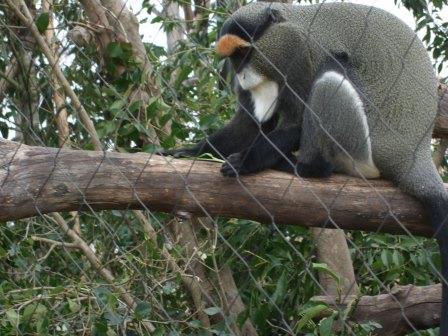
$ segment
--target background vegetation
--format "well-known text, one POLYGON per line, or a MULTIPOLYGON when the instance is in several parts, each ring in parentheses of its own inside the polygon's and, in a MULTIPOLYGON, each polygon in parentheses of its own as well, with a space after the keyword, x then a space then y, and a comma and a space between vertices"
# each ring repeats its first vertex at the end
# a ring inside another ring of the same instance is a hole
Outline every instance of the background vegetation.
MULTIPOLYGON (((338 277, 316 258, 315 245, 307 230, 299 227, 281 227, 280 233, 256 222, 222 218, 179 219, 170 214, 155 213, 148 210, 143 212, 127 211, 83 211, 3 223, 0 227, 0 335, 146 335, 219 335, 238 334, 247 317, 260 335, 284 335, 284 322, 297 334, 316 335, 370 335, 378 326, 373 323, 358 325, 349 323, 349 313, 331 312, 324 319, 313 319, 327 308, 309 300, 321 290, 316 281, 319 270, 338 277), (238 315, 228 313, 229 284, 222 277, 231 274, 244 304, 238 315), (63 223, 86 244, 84 250, 64 229, 63 223), (192 283, 201 287, 202 299, 197 299, 192 283), (134 306, 124 297, 120 287, 134 302, 134 306), (100 271, 102 267, 110 272, 112 279, 100 271), (92 254, 98 263, 92 262, 92 254)), ((151 153, 158 149, 196 141, 221 126, 233 115, 235 100, 229 80, 218 77, 224 63, 212 51, 218 29, 227 16, 243 3, 205 0, 163 2, 143 1, 142 17, 162 25, 168 39, 167 48, 148 43, 143 44, 148 63, 143 66, 129 27, 113 9, 113 5, 125 5, 126 1, 92 1, 103 6, 109 27, 92 16, 87 1, 56 0, 52 3, 44 1, 26 1, 32 20, 51 49, 71 88, 84 107, 105 150, 151 153)), ((73 100, 54 73, 54 65, 42 51, 42 46, 7 1, 0 1, 0 132, 2 137, 27 144, 53 147, 66 146, 79 149, 95 149, 91 134, 73 100)), ((435 241, 416 237, 350 232, 346 236, 361 294, 377 295, 397 284, 429 285, 438 281, 433 266, 441 264, 435 241)), ((448 24, 438 15, 448 1, 395 0, 396 4, 411 9, 434 61, 435 69, 442 74, 448 57, 448 24)), ((447 164, 443 155, 439 166, 443 175, 447 164)), ((443 142, 435 143, 443 154, 447 145, 443 142)), ((421 335, 436 335, 438 330, 427 330, 421 335)))

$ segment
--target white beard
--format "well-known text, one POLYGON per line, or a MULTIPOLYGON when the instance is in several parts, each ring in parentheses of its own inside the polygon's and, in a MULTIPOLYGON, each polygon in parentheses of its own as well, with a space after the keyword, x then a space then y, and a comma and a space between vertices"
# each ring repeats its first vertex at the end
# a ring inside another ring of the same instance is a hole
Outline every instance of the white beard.
POLYGON ((276 108, 279 89, 277 83, 268 79, 259 73, 250 66, 246 66, 237 76, 240 86, 245 90, 250 90, 254 108, 254 117, 261 123, 265 122, 271 118, 276 108))

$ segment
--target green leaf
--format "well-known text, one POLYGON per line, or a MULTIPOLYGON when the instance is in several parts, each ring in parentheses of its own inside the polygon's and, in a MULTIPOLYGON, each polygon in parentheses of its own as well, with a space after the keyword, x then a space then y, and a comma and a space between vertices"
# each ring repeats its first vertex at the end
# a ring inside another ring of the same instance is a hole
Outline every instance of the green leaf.
POLYGON ((176 142, 175 138, 172 136, 167 136, 161 143, 162 147, 165 148, 171 148, 175 146, 176 142))
POLYGON ((422 18, 418 23, 417 21, 417 25, 416 30, 420 30, 421 29, 427 25, 427 20, 425 16, 424 18, 422 18))
POLYGON ((286 291, 287 285, 286 273, 284 270, 278 280, 274 294, 272 296, 272 300, 274 303, 278 303, 284 296, 286 291))
POLYGON ((397 266, 400 266, 401 264, 401 254, 396 250, 394 250, 392 254, 392 259, 393 263, 397 266))
POLYGON ((336 282, 340 287, 341 281, 340 276, 328 267, 328 265, 324 263, 313 263, 312 265, 313 269, 314 269, 320 272, 325 273, 332 277, 336 282))
POLYGON ((384 266, 389 267, 388 255, 388 251, 384 249, 383 251, 382 249, 381 256, 381 260, 384 266))
POLYGON ((25 322, 27 323, 31 318, 35 312, 36 308, 36 304, 34 303, 35 304, 30 304, 25 307, 22 314, 22 323, 25 322))
POLYGON ((35 310, 35 315, 39 317, 42 317, 46 315, 48 310, 46 306, 40 303, 38 303, 35 310))
POLYGON ((216 314, 220 312, 222 310, 218 307, 208 307, 210 308, 206 308, 203 310, 207 315, 211 316, 216 314))
POLYGON ((20 317, 20 316, 14 309, 10 309, 6 311, 6 315, 7 319, 10 323, 12 326, 17 327, 19 323, 20 317))
POLYGON ((106 50, 106 52, 109 57, 114 58, 119 58, 123 55, 123 51, 119 43, 117 42, 111 42, 107 45, 106 50))
POLYGON ((321 304, 314 306, 308 308, 301 312, 302 317, 300 319, 298 323, 298 330, 302 330, 312 319, 322 312, 329 308, 325 305, 321 304))
POLYGON ((370 322, 362 324, 360 324, 360 326, 364 331, 371 332, 375 330, 375 329, 379 329, 383 327, 379 324, 375 322, 370 321, 370 322))
POLYGON ((102 316, 100 316, 95 322, 94 324, 93 333, 94 336, 106 336, 107 334, 108 328, 106 319, 102 316))
POLYGON ((334 316, 330 316, 320 321, 319 326, 319 336, 330 336, 332 335, 332 331, 334 319, 334 316))
POLYGON ((107 45, 106 50, 107 56, 113 59, 117 59, 125 62, 129 61, 131 56, 132 56, 132 46, 130 43, 124 42, 111 42, 107 45))
POLYGON ((66 289, 62 286, 58 286, 54 288, 49 292, 54 295, 64 292, 66 289))
POLYGON ((81 305, 76 302, 76 301, 72 299, 68 299, 68 304, 69 308, 72 313, 76 313, 81 309, 81 305))
POLYGON ((156 23, 161 22, 165 19, 161 16, 157 16, 150 22, 152 23, 156 23))
POLYGON ((113 326, 117 326, 122 324, 124 320, 124 317, 121 315, 111 310, 108 311, 103 314, 108 322, 108 325, 113 326))
POLYGON ((175 289, 176 291, 174 284, 172 282, 168 282, 161 288, 163 289, 163 293, 167 295, 169 295, 175 292, 175 289))
POLYGON ((0 246, 0 258, 7 256, 7 251, 0 246))
POLYGON ((192 321, 188 323, 191 327, 195 329, 199 329, 201 326, 201 322, 198 320, 192 320, 192 321))
POLYGON ((49 12, 44 12, 38 16, 35 22, 36 25, 38 30, 41 34, 44 33, 47 28, 49 24, 49 12))
POLYGON ((120 110, 125 106, 126 102, 124 99, 120 99, 115 101, 110 105, 109 110, 113 112, 116 112, 120 110))
POLYGON ((171 121, 172 115, 170 114, 164 114, 164 115, 160 117, 159 122, 160 126, 163 127, 170 119, 171 121))
POLYGON ((136 306, 135 310, 134 311, 134 315, 137 320, 142 320, 149 317, 149 315, 151 311, 151 306, 149 303, 145 302, 139 302, 136 306))
POLYGON ((48 332, 50 324, 49 320, 45 315, 45 317, 38 319, 36 327, 37 327, 37 330, 38 334, 44 336, 44 335, 48 335, 48 332))

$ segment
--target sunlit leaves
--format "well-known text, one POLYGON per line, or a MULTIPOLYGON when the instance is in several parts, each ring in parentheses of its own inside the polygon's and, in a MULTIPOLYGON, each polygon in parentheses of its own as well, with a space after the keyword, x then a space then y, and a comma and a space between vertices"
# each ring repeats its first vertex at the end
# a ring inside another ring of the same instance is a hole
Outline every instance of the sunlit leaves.
POLYGON ((49 24, 49 12, 44 12, 38 16, 35 22, 36 26, 38 30, 41 34, 44 33, 47 28, 49 24))

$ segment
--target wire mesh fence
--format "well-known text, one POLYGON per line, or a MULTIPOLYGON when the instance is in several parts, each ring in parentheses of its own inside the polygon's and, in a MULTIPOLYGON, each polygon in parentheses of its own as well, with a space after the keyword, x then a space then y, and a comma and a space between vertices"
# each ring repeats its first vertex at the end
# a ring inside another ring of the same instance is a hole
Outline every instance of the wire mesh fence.
MULTIPOLYGON (((406 30, 393 31, 402 24, 373 7, 334 7, 328 1, 297 9, 289 4, 267 3, 234 13, 244 4, 237 2, 142 2, 139 17, 151 20, 151 26, 138 21, 126 1, 43 1, 39 3, 7 0, 0 3, 2 38, 0 83, 1 115, 0 230, 0 335, 356 335, 436 335, 441 320, 442 288, 441 256, 435 239, 444 240, 446 228, 435 232, 428 222, 434 217, 443 225, 447 199, 441 181, 416 174, 433 166, 430 155, 431 146, 444 158, 445 142, 430 141, 435 122, 435 136, 444 138, 446 87, 441 84, 437 93, 435 77, 422 70, 432 66, 422 55, 418 36, 406 30), (310 142, 324 150, 311 168, 315 178, 302 178, 304 153, 310 142), (257 72, 243 72, 249 68, 263 71, 262 86, 270 77, 271 85, 257 97, 263 103, 257 107, 254 89, 243 88, 245 81, 258 81, 257 72), (137 28, 161 25, 166 46, 144 41, 137 28), (371 170, 359 165, 359 147, 371 154, 380 174, 394 183, 372 178, 371 170), (225 60, 214 50, 225 34, 241 38, 225 60), (317 175, 321 166, 344 173, 329 178, 317 175), (433 103, 434 111, 410 112, 433 103), (377 27, 383 15, 391 31, 377 27), (255 160, 262 165, 253 171, 246 167, 255 160), (355 25, 356 35, 338 36, 338 30, 347 35, 355 25), (327 94, 318 96, 321 82, 327 94), (323 81, 330 72, 336 81, 323 81), (339 37, 341 45, 327 40, 339 37), (440 116, 434 118, 438 102, 440 116), (337 106, 345 107, 339 116, 337 106)), ((440 46, 447 28, 440 17, 445 1, 425 7, 424 16, 411 5, 421 27, 425 25, 433 32, 424 38, 431 49, 440 73, 446 54, 440 46)), ((445 159, 437 167, 444 176, 445 159)))

